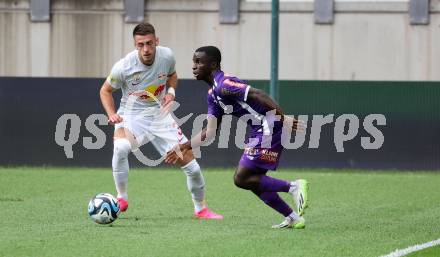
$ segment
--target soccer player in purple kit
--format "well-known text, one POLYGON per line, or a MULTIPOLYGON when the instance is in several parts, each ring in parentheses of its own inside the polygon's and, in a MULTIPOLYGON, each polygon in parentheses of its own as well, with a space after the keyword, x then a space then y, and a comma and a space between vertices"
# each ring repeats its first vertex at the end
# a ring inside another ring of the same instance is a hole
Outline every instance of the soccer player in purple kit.
POLYGON ((176 145, 172 150, 168 152, 165 161, 169 163, 174 163, 188 151, 201 145, 215 136, 224 114, 231 114, 247 121, 251 128, 249 139, 234 176, 234 182, 237 187, 251 191, 256 195, 266 204, 284 216, 284 220, 271 228, 293 228, 300 229, 305 228, 304 211, 308 206, 308 182, 303 179, 292 181, 286 181, 267 176, 268 170, 273 170, 277 168, 282 150, 281 137, 283 124, 289 124, 295 131, 303 128, 302 122, 284 114, 280 106, 261 90, 253 88, 236 77, 225 74, 221 69, 221 54, 219 49, 213 46, 205 46, 197 49, 193 56, 193 74, 197 80, 203 80, 211 86, 207 96, 208 108, 207 127, 189 141, 183 144, 176 145), (296 211, 292 209, 277 193, 282 192, 291 194, 295 203, 296 211))

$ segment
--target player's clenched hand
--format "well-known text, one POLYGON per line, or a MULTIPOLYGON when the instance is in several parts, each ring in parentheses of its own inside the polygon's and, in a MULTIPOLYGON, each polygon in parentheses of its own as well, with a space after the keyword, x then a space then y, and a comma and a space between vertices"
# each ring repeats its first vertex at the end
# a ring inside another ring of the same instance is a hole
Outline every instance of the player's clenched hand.
POLYGON ((302 120, 298 120, 292 117, 285 115, 283 116, 284 120, 283 121, 284 125, 282 126, 287 126, 292 127, 292 130, 299 132, 304 132, 306 127, 306 125, 304 121, 302 120))
POLYGON ((299 132, 304 132, 304 131, 306 127, 305 122, 302 120, 298 120, 294 118, 293 119, 292 129, 299 132))
POLYGON ((168 93, 162 98, 161 103, 162 107, 166 107, 168 106, 174 101, 175 97, 175 96, 169 93, 168 93))
POLYGON ((169 164, 175 164, 178 160, 179 159, 183 159, 183 157, 188 150, 186 146, 182 144, 177 144, 179 145, 174 146, 167 154, 165 158, 165 162, 169 164))
POLYGON ((166 106, 167 105, 176 98, 175 97, 173 94, 167 93, 167 95, 166 93, 164 97, 163 97, 161 102, 162 106, 166 106))
POLYGON ((108 122, 113 125, 119 123, 123 121, 122 117, 115 113, 116 114, 112 114, 108 116, 108 122))
POLYGON ((172 107, 175 97, 174 95, 168 93, 162 98, 161 103, 161 112, 164 114, 168 114, 170 111, 172 107))

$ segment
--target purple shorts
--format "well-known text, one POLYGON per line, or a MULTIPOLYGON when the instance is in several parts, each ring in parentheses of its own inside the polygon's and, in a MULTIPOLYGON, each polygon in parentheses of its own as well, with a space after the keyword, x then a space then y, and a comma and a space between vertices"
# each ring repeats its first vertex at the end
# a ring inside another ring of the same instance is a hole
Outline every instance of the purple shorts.
POLYGON ((257 168, 269 170, 275 170, 278 166, 280 157, 283 150, 281 143, 281 136, 282 128, 274 127, 272 136, 268 138, 268 136, 264 137, 262 133, 260 132, 251 133, 250 138, 258 139, 258 143, 251 145, 253 146, 248 145, 245 149, 243 154, 239 162, 239 165, 250 168, 257 168), (269 142, 270 139, 271 144, 266 144, 263 142, 269 142))

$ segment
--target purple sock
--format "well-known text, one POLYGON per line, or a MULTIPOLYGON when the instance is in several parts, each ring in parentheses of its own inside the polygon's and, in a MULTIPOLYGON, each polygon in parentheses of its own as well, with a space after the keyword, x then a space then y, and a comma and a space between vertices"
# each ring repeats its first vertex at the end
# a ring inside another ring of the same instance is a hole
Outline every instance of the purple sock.
POLYGON ((292 213, 292 210, 288 204, 280 197, 279 197, 278 193, 274 192, 263 192, 263 193, 259 195, 259 198, 266 204, 275 210, 280 213, 285 217, 286 217, 292 213))
POLYGON ((268 175, 262 175, 260 180, 259 191, 262 192, 288 192, 290 187, 290 182, 282 180, 267 176, 268 175))

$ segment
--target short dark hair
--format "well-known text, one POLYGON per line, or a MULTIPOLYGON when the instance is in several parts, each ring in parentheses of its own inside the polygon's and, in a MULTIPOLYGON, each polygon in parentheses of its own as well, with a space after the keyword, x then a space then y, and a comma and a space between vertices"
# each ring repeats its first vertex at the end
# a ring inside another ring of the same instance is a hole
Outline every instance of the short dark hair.
POLYGON ((134 28, 133 33, 133 37, 136 35, 142 35, 142 36, 146 35, 151 34, 155 35, 155 29, 153 25, 149 23, 145 22, 139 24, 134 28))
POLYGON ((198 52, 203 52, 213 61, 217 63, 220 68, 221 58, 221 53, 219 49, 217 47, 213 46, 202 46, 204 47, 200 47, 195 51, 198 52))

